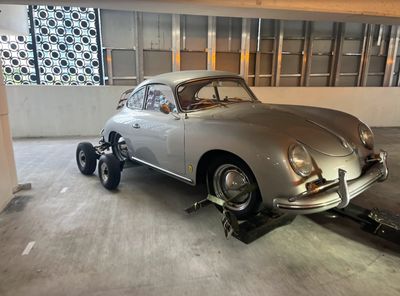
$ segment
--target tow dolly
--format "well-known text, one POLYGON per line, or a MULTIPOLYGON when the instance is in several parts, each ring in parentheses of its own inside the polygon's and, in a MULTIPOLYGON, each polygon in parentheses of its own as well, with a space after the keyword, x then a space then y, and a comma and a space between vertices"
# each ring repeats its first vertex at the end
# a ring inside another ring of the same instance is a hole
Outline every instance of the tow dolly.
MULTIPOLYGON (((208 193, 206 197, 185 209, 186 213, 191 214, 203 208, 212 204, 218 206, 221 210, 221 221, 226 238, 233 237, 247 244, 252 242, 275 229, 289 224, 295 219, 296 215, 285 213, 278 213, 268 209, 263 209, 246 220, 239 221, 233 213, 227 209, 226 205, 230 200, 224 200, 210 193, 209 185, 207 180, 207 189, 208 193)), ((370 233, 400 244, 400 215, 392 213, 388 211, 376 208, 371 210, 355 205, 350 202, 348 190, 344 181, 345 177, 345 172, 339 169, 339 177, 337 182, 339 183, 338 193, 343 197, 340 206, 329 211, 352 220, 360 224, 362 229, 370 233)), ((112 145, 102 139, 97 146, 87 143, 79 143, 76 156, 78 166, 83 174, 92 174, 96 168, 97 160, 99 160, 98 169, 100 181, 106 189, 115 189, 119 183, 122 169, 138 166, 130 161, 120 161, 111 153, 105 153, 110 149, 112 145), (87 171, 83 170, 81 166, 85 166, 87 171), (84 150, 85 153, 80 153, 84 150)), ((240 188, 242 192, 230 199, 236 199, 257 189, 257 184, 247 184, 240 188)))
MULTIPOLYGON (((262 210, 255 215, 244 221, 238 221, 235 215, 224 206, 229 202, 209 193, 206 198, 185 209, 188 214, 195 212, 202 208, 211 204, 214 204, 222 208, 222 213, 221 220, 226 239, 232 236, 241 241, 248 244, 277 228, 290 224, 295 219, 296 215, 283 213, 279 214, 267 209, 262 210)), ((344 208, 335 208, 328 211, 353 220, 361 225, 361 229, 370 233, 391 241, 400 245, 400 215, 392 213, 388 211, 376 208, 370 210, 350 203, 344 208)), ((233 198, 237 198, 250 192, 258 188, 256 185, 250 184, 243 188, 243 191, 233 198)))
MULTIPOLYGON (((290 224, 294 219, 296 215, 274 213, 266 209, 259 212, 255 215, 244 221, 238 221, 235 215, 225 207, 230 200, 225 200, 211 194, 209 189, 208 180, 207 182, 207 189, 209 193, 206 198, 198 202, 185 209, 186 213, 190 214, 197 211, 202 208, 211 204, 215 204, 222 209, 222 215, 221 220, 224 231, 225 237, 228 238, 232 236, 241 241, 248 244, 259 238, 269 232, 279 227, 290 224)), ((232 198, 232 200, 247 194, 257 189, 257 185, 253 184, 248 184, 239 189, 243 190, 237 195, 232 198)))

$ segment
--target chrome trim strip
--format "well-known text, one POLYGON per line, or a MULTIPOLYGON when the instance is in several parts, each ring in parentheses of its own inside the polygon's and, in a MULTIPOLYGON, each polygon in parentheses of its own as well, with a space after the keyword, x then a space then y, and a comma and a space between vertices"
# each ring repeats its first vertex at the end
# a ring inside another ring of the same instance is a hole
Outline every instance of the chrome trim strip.
POLYGON ((357 188, 350 192, 350 197, 351 199, 357 196, 366 190, 370 187, 376 182, 383 176, 383 174, 379 174, 374 178, 367 182, 362 186, 358 188, 357 188))
POLYGON ((337 199, 327 202, 323 203, 307 205, 289 205, 281 203, 276 203, 276 207, 281 209, 294 210, 307 210, 318 209, 330 206, 337 204, 339 204, 341 200, 342 199, 338 198, 337 199))
POLYGON ((193 184, 194 184, 194 181, 192 179, 188 178, 185 177, 167 170, 152 164, 137 158, 133 157, 131 157, 131 159, 145 165, 153 168, 161 172, 171 176, 182 180, 188 183, 193 184))

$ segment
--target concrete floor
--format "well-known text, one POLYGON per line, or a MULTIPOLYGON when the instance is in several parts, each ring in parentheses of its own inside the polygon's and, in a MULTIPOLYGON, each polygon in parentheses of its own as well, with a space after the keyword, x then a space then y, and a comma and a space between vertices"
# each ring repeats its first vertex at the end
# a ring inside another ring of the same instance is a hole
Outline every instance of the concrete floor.
MULTIPOLYGON (((249 245, 244 244, 234 239, 226 240, 223 235, 219 214, 212 206, 190 216, 183 212, 184 207, 203 197, 199 190, 143 167, 124 171, 118 192, 109 192, 100 185, 97 176, 86 177, 80 174, 75 163, 75 146, 80 139, 32 139, 14 141, 20 182, 32 182, 34 189, 19 193, 16 199, 0 215, 0 295, 382 295, 400 295, 400 246, 366 234, 354 223, 343 218, 329 219, 320 215, 298 216, 292 224, 276 230, 249 245), (28 255, 21 255, 30 241, 36 242, 28 255)), ((400 128, 375 129, 377 146, 389 151, 391 173, 387 182, 377 185, 357 198, 356 202, 369 207, 378 206, 400 212, 400 128)))

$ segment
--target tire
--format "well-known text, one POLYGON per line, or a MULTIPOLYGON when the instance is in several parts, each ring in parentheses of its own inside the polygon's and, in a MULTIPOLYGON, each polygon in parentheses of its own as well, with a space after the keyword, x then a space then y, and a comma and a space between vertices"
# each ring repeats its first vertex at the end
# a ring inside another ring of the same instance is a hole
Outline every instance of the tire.
POLYGON ((114 155, 118 160, 122 162, 123 162, 130 158, 129 157, 127 148, 125 140, 120 134, 116 133, 114 133, 111 139, 110 139, 112 151, 114 155))
POLYGON ((92 175, 94 172, 96 168, 97 162, 97 154, 92 144, 88 142, 83 142, 78 144, 76 151, 76 159, 78 167, 81 173, 85 175, 92 175))
MULTIPOLYGON (((210 193, 225 200, 233 197, 239 194, 241 190, 234 190, 245 184, 257 184, 257 182, 249 167, 241 160, 235 157, 230 157, 220 157, 211 162, 207 175, 210 193), (229 185, 225 182, 233 182, 229 185), (237 182, 236 186, 231 184, 237 182)), ((238 201, 233 201, 226 204, 226 209, 230 210, 239 220, 244 220, 255 214, 257 211, 262 198, 258 188, 254 191, 249 193, 242 197, 240 197, 238 201)), ((216 207, 222 211, 221 207, 216 207)))
POLYGON ((98 166, 98 174, 101 182, 104 187, 109 190, 113 190, 117 188, 120 182, 121 172, 120 165, 120 161, 112 154, 101 155, 98 166))

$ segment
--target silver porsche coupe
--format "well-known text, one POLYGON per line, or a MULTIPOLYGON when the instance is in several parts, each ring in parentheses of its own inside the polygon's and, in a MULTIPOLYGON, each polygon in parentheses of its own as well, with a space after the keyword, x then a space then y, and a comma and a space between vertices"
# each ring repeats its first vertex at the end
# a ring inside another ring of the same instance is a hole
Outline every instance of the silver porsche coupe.
POLYGON ((227 201, 226 207, 239 218, 245 218, 266 207, 274 211, 306 214, 320 212, 336 207, 345 208, 350 200, 377 182, 387 179, 386 151, 377 151, 374 145, 374 136, 370 128, 354 116, 334 110, 304 106, 264 104, 259 101, 241 77, 232 73, 217 71, 182 71, 159 75, 145 81, 136 87, 126 98, 118 113, 108 120, 102 132, 104 141, 109 143, 115 156, 121 161, 129 160, 143 164, 191 185, 207 184, 212 194, 227 201), (239 194, 247 184, 257 185, 256 190, 243 194, 239 194))

